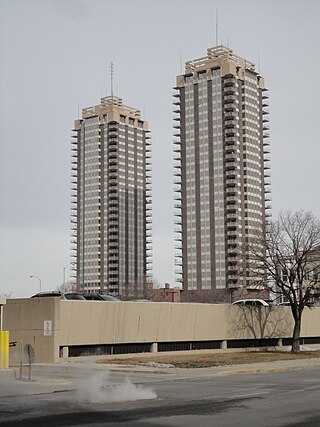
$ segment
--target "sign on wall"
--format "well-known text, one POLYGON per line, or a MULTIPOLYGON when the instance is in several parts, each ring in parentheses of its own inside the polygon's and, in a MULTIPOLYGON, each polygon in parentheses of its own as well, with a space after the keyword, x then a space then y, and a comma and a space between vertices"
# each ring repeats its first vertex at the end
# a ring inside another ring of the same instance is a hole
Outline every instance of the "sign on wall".
POLYGON ((51 336, 52 334, 52 320, 44 320, 44 336, 51 336))

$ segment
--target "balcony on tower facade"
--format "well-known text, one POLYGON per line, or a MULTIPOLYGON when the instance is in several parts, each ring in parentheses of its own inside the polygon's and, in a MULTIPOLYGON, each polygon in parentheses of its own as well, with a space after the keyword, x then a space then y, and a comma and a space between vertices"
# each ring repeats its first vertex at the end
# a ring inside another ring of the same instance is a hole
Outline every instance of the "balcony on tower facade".
POLYGON ((226 171, 234 170, 236 169, 238 165, 238 161, 234 159, 234 160, 227 161, 225 165, 226 165, 226 171))
POLYGON ((225 137, 225 143, 228 145, 232 145, 236 146, 239 145, 235 143, 237 143, 237 139, 235 135, 233 135, 231 136, 225 137))
POLYGON ((230 229, 233 227, 237 227, 237 224, 238 216, 231 213, 227 213, 227 228, 230 229))
POLYGON ((229 155, 230 158, 232 154, 234 157, 239 157, 240 155, 240 150, 238 144, 237 144, 234 142, 228 142, 230 143, 226 144, 225 149, 226 155, 229 155))
POLYGON ((226 188, 226 195, 229 196, 234 196, 232 197, 236 196, 237 192, 238 193, 235 187, 235 185, 231 186, 230 186, 226 188))
POLYGON ((226 127, 224 131, 225 137, 238 137, 239 139, 239 135, 238 128, 234 127, 226 127))
POLYGON ((226 119, 224 123, 226 127, 233 127, 237 125, 238 125, 238 121, 233 119, 228 119, 227 121, 226 119))
POLYGON ((227 236, 233 238, 237 238, 238 236, 238 228, 237 223, 236 221, 228 220, 227 225, 227 236))
POLYGON ((223 90, 225 95, 225 99, 228 96, 237 96, 238 94, 234 86, 232 85, 230 86, 225 86, 223 90))
POLYGON ((239 276, 235 274, 228 274, 228 280, 234 281, 236 282, 239 278, 239 276))
POLYGON ((224 106, 225 114, 227 115, 228 112, 237 113, 237 115, 239 111, 238 104, 235 102, 227 102, 229 103, 225 103, 224 106))
POLYGON ((227 214, 233 213, 232 214, 236 213, 238 208, 238 204, 233 201, 234 202, 227 202, 226 205, 225 210, 226 208, 227 214))
POLYGON ((118 263, 109 263, 108 265, 110 269, 118 269, 119 265, 118 263))
POLYGON ((108 213, 113 213, 118 212, 118 207, 113 206, 109 206, 108 211, 110 212, 108 213))
POLYGON ((225 96, 224 97, 224 102, 229 103, 227 102, 232 102, 236 104, 240 101, 238 101, 238 96, 234 95, 227 95, 225 96))
POLYGON ((109 235, 110 234, 114 233, 118 233, 118 227, 112 226, 110 226, 108 230, 109 235))
POLYGON ((238 255, 238 252, 237 245, 235 244, 231 245, 229 245, 227 249, 228 257, 231 257, 233 259, 237 259, 238 255))
POLYGON ((116 248, 111 248, 113 249, 109 249, 109 251, 108 251, 111 256, 114 255, 118 255, 118 249, 116 248))
POLYGON ((230 218, 228 214, 227 217, 226 222, 227 236, 232 236, 232 239, 236 234, 236 238, 238 234, 239 226, 238 228, 237 218, 233 217, 234 218, 230 218))
POLYGON ((240 183, 239 182, 238 180, 234 178, 226 177, 226 185, 231 187, 235 187, 236 186, 240 183))
POLYGON ((231 248, 236 248, 237 246, 237 239, 228 238, 227 241, 228 247, 231 248))
POLYGON ((270 150, 269 145, 264 145, 263 149, 263 153, 266 154, 270 154, 270 150))
POLYGON ((227 192, 226 201, 227 205, 233 205, 239 202, 240 201, 239 196, 235 195, 231 195, 228 193, 227 192))
POLYGON ((228 265, 228 276, 230 273, 230 276, 235 275, 237 275, 235 274, 239 271, 239 267, 236 265, 228 265))
POLYGON ((227 167, 226 172, 226 178, 229 179, 236 179, 237 175, 237 173, 235 169, 236 169, 235 167, 232 167, 228 169, 227 167))
POLYGON ((230 147, 228 147, 227 152, 225 155, 225 158, 227 162, 230 161, 237 161, 239 160, 238 155, 239 155, 239 151, 236 149, 230 149, 230 147))

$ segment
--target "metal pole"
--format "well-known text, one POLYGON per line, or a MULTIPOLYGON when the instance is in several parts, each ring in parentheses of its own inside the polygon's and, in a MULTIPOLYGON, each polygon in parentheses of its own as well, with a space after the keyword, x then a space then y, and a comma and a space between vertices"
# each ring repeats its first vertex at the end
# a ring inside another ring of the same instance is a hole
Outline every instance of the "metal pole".
POLYGON ((19 373, 19 379, 22 380, 22 343, 20 343, 20 358, 19 373))
POLYGON ((36 278, 39 282, 39 291, 41 294, 41 282, 42 282, 40 278, 39 277, 35 275, 31 275, 30 278, 36 278))
POLYGON ((0 331, 3 331, 3 305, 0 305, 0 331))
POLYGON ((66 265, 63 269, 63 287, 65 284, 65 272, 66 268, 68 268, 70 264, 66 265))

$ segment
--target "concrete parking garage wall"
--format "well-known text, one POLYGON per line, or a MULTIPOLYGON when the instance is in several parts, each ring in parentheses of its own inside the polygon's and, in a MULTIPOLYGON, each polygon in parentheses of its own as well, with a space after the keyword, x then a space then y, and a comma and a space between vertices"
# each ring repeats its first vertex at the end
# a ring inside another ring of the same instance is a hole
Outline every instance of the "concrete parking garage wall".
MULTIPOLYGON (((221 341, 223 347, 227 347, 225 343, 237 340, 259 339, 263 338, 270 339, 291 338, 293 323, 290 307, 242 307, 225 304, 216 304, 137 302, 71 301, 54 298, 43 298, 41 299, 23 299, 7 300, 4 316, 4 328, 10 331, 10 341, 16 341, 16 346, 10 348, 10 364, 19 363, 24 344, 31 344, 35 350, 36 362, 56 362, 63 356, 67 356, 69 347, 78 346, 149 343, 154 352, 158 343, 221 341), (45 331, 44 321, 51 321, 52 331, 45 331)), ((306 308, 303 315, 301 337, 320 337, 320 308, 306 308)))
POLYGON ((59 330, 59 322, 60 300, 57 298, 45 298, 43 299, 8 299, 4 311, 4 327, 10 332, 10 343, 11 343, 9 356, 11 365, 19 364, 21 360, 24 362, 24 348, 26 344, 31 344, 35 352, 36 362, 52 362, 57 359, 55 356, 58 343, 56 339, 56 331, 59 330), (45 335, 44 328, 44 321, 52 321, 52 326, 51 335, 45 335))

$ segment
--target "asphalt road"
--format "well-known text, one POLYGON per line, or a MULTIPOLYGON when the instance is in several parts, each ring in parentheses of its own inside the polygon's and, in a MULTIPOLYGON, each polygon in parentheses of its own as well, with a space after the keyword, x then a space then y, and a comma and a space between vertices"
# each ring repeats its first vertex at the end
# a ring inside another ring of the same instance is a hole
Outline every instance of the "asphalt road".
POLYGON ((66 426, 112 426, 116 425, 129 426, 200 426, 277 427, 320 426, 320 367, 309 366, 286 369, 273 367, 265 372, 259 372, 255 369, 233 369, 177 370, 161 369, 157 371, 142 370, 135 372, 125 372, 118 370, 108 372, 106 368, 87 365, 69 365, 39 366, 34 368, 31 381, 0 377, 0 427, 9 426, 55 427, 66 426))

